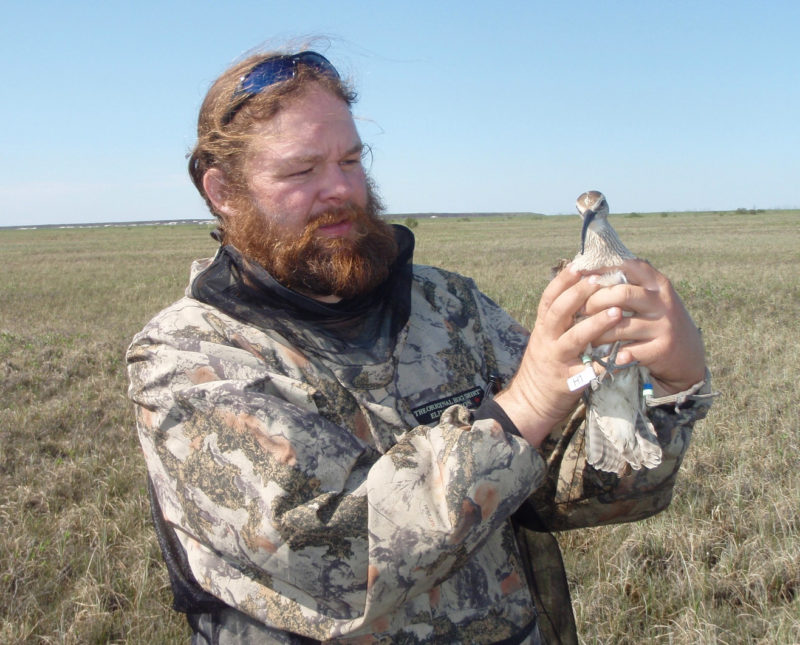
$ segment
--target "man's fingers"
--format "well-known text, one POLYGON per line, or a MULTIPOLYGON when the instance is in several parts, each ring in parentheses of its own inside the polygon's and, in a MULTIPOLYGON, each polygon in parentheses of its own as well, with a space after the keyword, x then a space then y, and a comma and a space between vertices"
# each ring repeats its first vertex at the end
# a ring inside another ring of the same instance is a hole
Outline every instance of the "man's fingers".
POLYGON ((558 297, 562 293, 581 279, 581 275, 572 271, 568 265, 553 278, 541 294, 537 313, 538 317, 542 318, 546 315, 553 303, 558 297))
POLYGON ((622 312, 619 307, 613 307, 583 319, 567 330, 562 336, 560 340, 563 346, 564 359, 571 360, 573 356, 578 358, 588 344, 596 345, 603 344, 598 340, 619 324, 623 317, 622 312))
POLYGON ((629 283, 640 286, 649 290, 658 290, 668 280, 648 262, 641 259, 625 260, 621 266, 602 267, 586 272, 586 274, 594 274, 601 275, 622 270, 625 275, 629 283))
POLYGON ((665 308, 658 292, 645 289, 640 286, 629 284, 621 284, 598 290, 587 299, 585 306, 585 313, 591 315, 614 306, 619 306, 625 311, 631 312, 636 316, 649 319, 657 318, 663 315, 665 308))
POLYGON ((657 270, 646 260, 636 259, 632 260, 626 260, 623 265, 623 271, 630 283, 641 286, 649 291, 659 291, 667 282, 667 278, 657 270))
POLYGON ((543 328, 549 338, 554 339, 558 338, 572 326, 578 312, 583 310, 588 297, 603 287, 586 279, 581 279, 581 276, 566 269, 557 276, 543 293, 538 311, 537 324, 543 328))

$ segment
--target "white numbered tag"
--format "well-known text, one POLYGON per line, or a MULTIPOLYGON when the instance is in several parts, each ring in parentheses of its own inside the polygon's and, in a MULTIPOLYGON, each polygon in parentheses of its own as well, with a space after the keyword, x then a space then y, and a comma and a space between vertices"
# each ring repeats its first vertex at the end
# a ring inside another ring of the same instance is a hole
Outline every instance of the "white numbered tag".
POLYGON ((567 384, 570 391, 573 392, 583 388, 596 378, 596 374, 591 365, 586 365, 586 367, 579 373, 567 379, 567 384))

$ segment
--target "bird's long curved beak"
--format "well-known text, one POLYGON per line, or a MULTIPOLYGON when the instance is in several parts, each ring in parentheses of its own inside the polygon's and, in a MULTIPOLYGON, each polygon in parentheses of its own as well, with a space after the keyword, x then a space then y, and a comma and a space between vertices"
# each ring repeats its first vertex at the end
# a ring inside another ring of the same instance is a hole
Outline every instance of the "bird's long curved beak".
POLYGON ((581 235, 581 254, 585 253, 584 252, 585 246, 585 240, 587 231, 589 226, 594 219, 596 215, 596 211, 591 209, 587 209, 583 214, 583 223, 581 235))

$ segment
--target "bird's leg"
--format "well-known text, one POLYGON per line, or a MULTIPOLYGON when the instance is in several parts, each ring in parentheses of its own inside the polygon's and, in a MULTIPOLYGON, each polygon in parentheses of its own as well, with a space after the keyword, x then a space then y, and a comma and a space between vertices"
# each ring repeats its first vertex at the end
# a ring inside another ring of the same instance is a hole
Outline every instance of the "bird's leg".
POLYGON ((608 356, 605 360, 599 357, 594 357, 592 358, 606 370, 598 379, 601 383, 608 373, 614 380, 614 372, 634 366, 638 364, 638 361, 633 361, 620 365, 616 364, 616 357, 620 347, 620 341, 613 342, 613 344, 608 356))

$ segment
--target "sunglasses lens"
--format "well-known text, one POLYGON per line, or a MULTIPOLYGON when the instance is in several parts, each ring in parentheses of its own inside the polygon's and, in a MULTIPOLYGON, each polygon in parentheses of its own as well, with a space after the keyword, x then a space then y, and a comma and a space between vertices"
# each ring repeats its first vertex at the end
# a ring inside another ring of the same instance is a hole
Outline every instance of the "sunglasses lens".
POLYGON ((241 79, 239 84, 231 97, 234 104, 222 119, 223 125, 228 124, 249 98, 261 92, 266 88, 274 84, 291 79, 294 75, 297 63, 308 65, 323 74, 338 80, 340 76, 335 68, 324 56, 312 51, 304 51, 297 54, 279 56, 268 59, 257 65, 241 79))
POLYGON ((321 55, 311 51, 305 51, 294 55, 276 57, 264 61, 252 69, 242 80, 234 93, 234 98, 244 95, 258 94, 266 88, 272 85, 289 79, 294 76, 296 63, 301 63, 314 68, 318 71, 334 78, 339 78, 338 72, 328 60, 321 55))
POLYGON ((294 73, 294 59, 287 57, 280 57, 267 60, 254 67, 242 80, 234 93, 234 97, 256 94, 262 91, 267 87, 276 83, 290 79, 294 73))
POLYGON ((298 54, 294 57, 297 61, 315 68, 315 69, 321 73, 336 79, 340 78, 338 73, 334 66, 324 56, 312 51, 305 51, 298 54))

